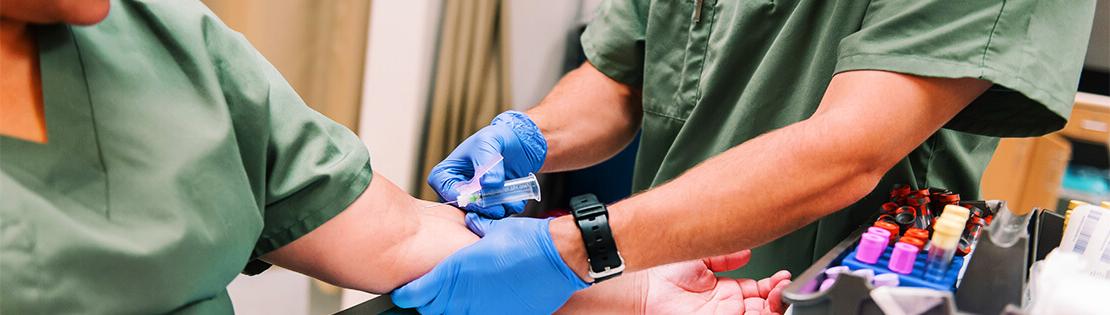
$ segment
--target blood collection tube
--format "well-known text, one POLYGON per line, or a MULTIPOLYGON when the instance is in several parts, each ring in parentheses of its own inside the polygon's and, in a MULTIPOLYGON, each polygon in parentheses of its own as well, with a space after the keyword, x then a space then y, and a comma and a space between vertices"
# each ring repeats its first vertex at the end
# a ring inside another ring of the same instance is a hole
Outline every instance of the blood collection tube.
POLYGON ((961 224, 966 223, 966 222, 970 216, 970 210, 964 207, 956 205, 946 205, 942 214, 942 216, 952 216, 958 218, 962 220, 961 224))
POLYGON ((915 260, 920 249, 914 245, 902 242, 897 242, 888 262, 888 269, 899 274, 909 274, 912 272, 915 260))
POLYGON ((947 219, 943 217, 938 220, 933 233, 926 259, 925 279, 932 281, 941 281, 945 278, 954 255, 964 227, 964 224, 959 224, 957 220, 947 219))
POLYGON ((932 225, 933 217, 934 217, 931 210, 929 206, 921 206, 919 209, 918 214, 913 223, 913 228, 920 229, 928 229, 932 225))
POLYGON ((930 235, 928 231, 924 229, 916 228, 911 228, 906 230, 904 234, 905 237, 909 237, 918 239, 924 242, 928 242, 930 235))
POLYGON ((893 214, 897 209, 899 206, 897 203, 893 202, 886 202, 880 206, 880 213, 887 214, 893 214))
POLYGON ((904 202, 904 198, 906 198, 912 191, 909 185, 905 185, 899 184, 901 185, 895 185, 891 192, 891 201, 899 203, 904 202))
POLYGON ((878 234, 872 233, 864 233, 861 237, 856 249, 855 258, 860 261, 870 264, 876 263, 888 245, 889 239, 888 237, 878 234))
POLYGON ((852 271, 846 266, 833 266, 835 267, 830 267, 825 270, 826 277, 829 278, 835 279, 838 275, 842 273, 846 273, 852 271))
POLYGON ((911 206, 902 206, 897 209, 894 214, 894 218, 896 222, 901 226, 906 227, 913 225, 918 216, 916 208, 911 206))
POLYGON ((880 214, 876 220, 876 222, 880 222, 880 221, 884 222, 888 222, 897 225, 897 221, 894 219, 893 212, 889 213, 880 214))
POLYGON ((885 229, 873 226, 868 228, 866 233, 878 234, 889 239, 891 239, 891 232, 885 229))
POLYGON ((898 286, 900 282, 900 278, 897 274, 889 273, 884 274, 880 274, 875 276, 872 281, 872 285, 875 287, 890 286, 894 287, 898 286))
POLYGON ((832 278, 828 278, 823 281, 822 282, 819 287, 818 291, 823 291, 827 290, 832 287, 831 286, 835 284, 836 279, 832 278))
POLYGON ((905 243, 914 246, 919 250, 923 250, 926 243, 925 244, 926 241, 924 240, 908 236, 903 236, 897 241, 900 243, 905 243))
POLYGON ((985 220, 981 217, 972 217, 968 222, 957 248, 956 255, 959 256, 965 256, 971 252, 972 247, 977 241, 981 234, 981 232, 985 225, 985 220))
POLYGON ((889 242, 893 242, 896 237, 900 234, 900 227, 896 224, 891 222, 885 221, 876 221, 873 226, 881 228, 886 230, 890 232, 889 242))

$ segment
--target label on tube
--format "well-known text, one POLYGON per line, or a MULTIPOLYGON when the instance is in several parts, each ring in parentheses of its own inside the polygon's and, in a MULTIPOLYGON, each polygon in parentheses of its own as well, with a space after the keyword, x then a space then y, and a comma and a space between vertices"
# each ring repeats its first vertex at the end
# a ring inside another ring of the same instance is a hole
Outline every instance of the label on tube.
POLYGON ((1066 229, 1059 249, 1079 254, 1092 265, 1093 275, 1110 279, 1110 210, 1092 205, 1082 205, 1073 209, 1069 224, 1066 229))

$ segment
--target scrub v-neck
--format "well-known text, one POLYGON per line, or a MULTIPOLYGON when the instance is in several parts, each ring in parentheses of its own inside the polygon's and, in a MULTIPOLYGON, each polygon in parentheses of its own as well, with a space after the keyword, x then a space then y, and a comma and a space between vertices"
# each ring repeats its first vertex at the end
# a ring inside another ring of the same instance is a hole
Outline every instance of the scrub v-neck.
POLYGON ((21 154, 0 154, 0 170, 32 191, 54 191, 67 200, 57 202, 75 203, 92 213, 109 216, 108 178, 97 135, 94 111, 79 48, 68 25, 34 26, 31 31, 35 33, 39 50, 44 112, 48 142, 44 144, 0 136, 0 150, 17 152, 21 154))

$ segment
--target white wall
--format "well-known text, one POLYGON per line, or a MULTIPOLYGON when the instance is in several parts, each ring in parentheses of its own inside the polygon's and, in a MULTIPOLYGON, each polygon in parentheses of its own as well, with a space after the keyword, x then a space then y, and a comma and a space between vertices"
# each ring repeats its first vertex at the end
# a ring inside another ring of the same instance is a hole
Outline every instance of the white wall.
POLYGON ((592 17, 594 9, 601 0, 574 0, 542 1, 516 0, 509 3, 509 28, 511 92, 515 109, 525 109, 534 106, 549 92, 561 76, 566 56, 568 39, 571 39, 580 21, 592 17))
MULTIPOLYGON (((410 0, 406 1, 376 1, 372 4, 362 104, 359 127, 361 137, 370 149, 374 169, 410 192, 420 181, 415 175, 418 163, 420 142, 425 128, 423 124, 429 100, 431 83, 434 73, 435 50, 443 0, 410 0)), ((512 98, 516 108, 527 108, 537 103, 561 77, 567 42, 579 20, 592 15, 593 10, 601 0, 571 0, 549 1, 515 0, 509 3, 510 68, 512 98)))
POLYGON ((1086 66, 1096 68, 1105 71, 1110 71, 1110 0, 1098 0, 1096 6, 1096 12, 1086 58, 1086 66))
POLYGON ((360 136, 370 149, 373 168, 376 172, 386 176, 400 187, 413 193, 419 148, 424 130, 423 123, 430 94, 429 90, 433 74, 434 54, 440 20, 442 0, 406 0, 402 1, 376 1, 372 2, 366 67, 363 85, 362 109, 359 124, 360 136))

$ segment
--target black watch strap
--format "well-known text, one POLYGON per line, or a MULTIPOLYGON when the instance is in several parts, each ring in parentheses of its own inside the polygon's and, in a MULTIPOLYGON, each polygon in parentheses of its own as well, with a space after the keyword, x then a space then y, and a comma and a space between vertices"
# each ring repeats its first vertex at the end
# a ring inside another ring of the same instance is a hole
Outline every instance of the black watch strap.
POLYGON ((583 239, 590 267, 589 275, 594 278, 596 283, 618 276, 624 271, 624 262, 618 251, 609 225, 607 209, 604 204, 600 203, 594 194, 585 194, 571 198, 572 214, 576 221, 583 239))

